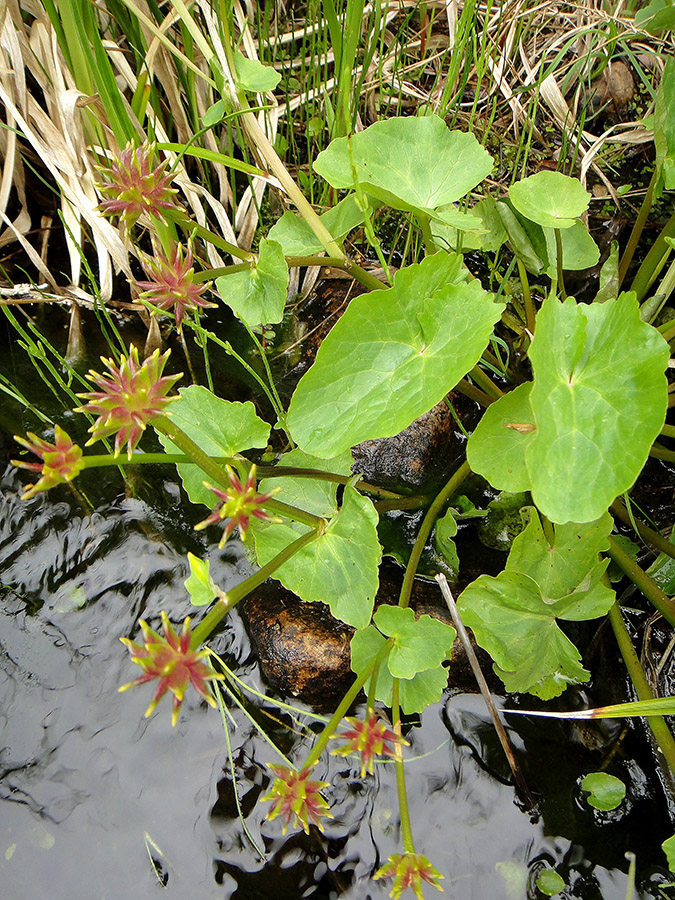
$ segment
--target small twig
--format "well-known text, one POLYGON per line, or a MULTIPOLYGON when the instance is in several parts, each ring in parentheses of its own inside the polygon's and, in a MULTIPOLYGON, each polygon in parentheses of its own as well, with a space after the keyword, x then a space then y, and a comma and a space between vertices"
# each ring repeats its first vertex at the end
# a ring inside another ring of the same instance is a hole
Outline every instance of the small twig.
POLYGON ((492 697, 475 652, 461 619, 454 599, 444 574, 440 573, 436 578, 451 615, 454 624, 493 722, 516 783, 523 797, 531 810, 535 808, 536 804, 526 784, 506 731, 502 723, 492 697))

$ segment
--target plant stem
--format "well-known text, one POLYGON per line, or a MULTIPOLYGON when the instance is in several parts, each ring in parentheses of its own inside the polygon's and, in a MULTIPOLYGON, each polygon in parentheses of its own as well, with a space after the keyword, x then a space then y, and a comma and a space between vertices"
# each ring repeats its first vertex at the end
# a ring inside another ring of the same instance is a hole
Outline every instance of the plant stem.
POLYGON ((309 768, 314 765, 327 745, 329 740, 336 730, 342 719, 356 698, 362 687, 374 671, 386 657, 390 651, 394 642, 393 638, 388 638, 371 662, 356 679, 343 698, 329 721, 315 742, 302 767, 309 768))
MULTIPOLYGON (((627 630, 618 603, 615 602, 609 611, 609 619, 612 627, 622 656, 637 695, 640 700, 645 701, 654 700, 654 694, 645 676, 634 647, 627 630)), ((675 779, 675 741, 664 718, 659 716, 648 716, 647 721, 670 770, 671 774, 675 779)))
POLYGON ((556 247, 556 256, 557 278, 558 286, 562 300, 564 301, 567 297, 564 285, 563 272, 563 255, 561 231, 559 228, 555 228, 554 231, 556 247))
POLYGON ((415 575, 422 552, 436 521, 449 497, 456 492, 461 484, 470 473, 469 463, 465 461, 450 478, 435 498, 425 516, 418 533, 407 564, 399 599, 399 606, 403 608, 408 607, 415 575))
POLYGON ((666 595, 656 583, 620 546, 610 535, 608 554, 611 558, 640 590, 644 595, 669 623, 675 627, 675 600, 666 595))
POLYGON ((277 569, 306 545, 317 538, 319 534, 318 530, 312 530, 290 544, 257 572, 247 578, 224 595, 218 599, 205 617, 192 634, 191 643, 191 648, 196 649, 205 641, 228 612, 241 600, 273 574, 277 569))
POLYGON ((610 511, 618 518, 626 524, 634 528, 642 538, 650 543, 659 550, 672 558, 675 558, 675 545, 661 534, 648 526, 631 515, 621 501, 617 498, 610 507, 610 511))
POLYGON ((498 386, 494 384, 490 377, 481 369, 479 365, 477 365, 469 372, 470 376, 474 379, 484 392, 494 400, 497 400, 505 394, 503 392, 498 386))
POLYGON ((656 165, 654 169, 637 217, 635 221, 628 241, 619 265, 619 288, 624 280, 633 257, 653 203, 653 198, 654 190, 660 175, 660 166, 656 165))
POLYGON ((660 270, 666 258, 672 251, 665 239, 675 237, 675 212, 666 224, 648 252, 631 284, 631 289, 636 292, 638 303, 642 302, 648 291, 654 279, 660 270))
MULTIPOLYGON (((402 746, 397 740, 394 745, 394 753, 398 800, 400 815, 401 833, 404 852, 414 854, 415 850, 407 796, 402 746)), ((399 678, 394 678, 392 686, 392 720, 394 732, 400 737, 402 736, 399 700, 399 692, 400 682, 399 678)))
POLYGON ((534 335, 535 325, 535 311, 526 268, 520 257, 516 257, 517 264, 523 292, 523 298, 525 307, 527 328, 530 334, 534 335))
POLYGON ((493 403, 495 399, 480 389, 463 378, 458 383, 454 389, 471 399, 477 402, 482 406, 486 408, 493 403))

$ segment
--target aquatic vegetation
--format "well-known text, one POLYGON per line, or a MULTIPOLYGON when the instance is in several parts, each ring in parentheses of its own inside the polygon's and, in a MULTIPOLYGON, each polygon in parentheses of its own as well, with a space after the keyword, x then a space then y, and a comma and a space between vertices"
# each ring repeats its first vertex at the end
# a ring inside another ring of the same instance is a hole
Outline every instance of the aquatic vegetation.
MULTIPOLYGON (((458 629, 410 608, 412 585, 425 546, 436 536, 437 570, 458 559, 453 538, 464 515, 459 498, 472 472, 496 493, 517 495, 517 520, 503 572, 475 577, 457 597, 458 615, 490 657, 505 690, 550 701, 591 676, 564 623, 608 619, 641 702, 649 703, 651 688, 634 658, 614 589, 605 577, 611 557, 671 625, 675 625, 675 603, 636 563, 626 562, 612 534, 616 500, 630 490, 650 457, 675 459, 658 441, 668 430, 671 323, 656 324, 645 285, 654 285, 670 250, 672 221, 665 227, 659 257, 645 259, 636 275, 636 290, 620 290, 628 265, 612 251, 603 265, 596 296, 583 301, 568 294, 569 273, 598 265, 601 253, 586 224, 591 195, 576 177, 546 170, 516 180, 500 194, 485 184, 495 160, 474 134, 449 127, 443 115, 393 115, 355 134, 343 81, 331 131, 335 139, 313 159, 312 173, 334 206, 319 217, 279 156, 247 96, 275 89, 279 73, 240 52, 233 18, 223 14, 217 34, 203 34, 188 8, 175 8, 209 75, 183 55, 180 63, 218 93, 189 142, 162 145, 165 159, 155 166, 155 146, 146 141, 128 144, 101 173, 99 213, 120 220, 124 245, 144 266, 148 280, 134 281, 151 313, 171 312, 193 377, 188 337, 201 355, 205 382, 168 394, 182 375, 164 373, 170 354, 156 349, 141 363, 136 346, 87 376, 97 389, 76 395, 87 402, 75 411, 96 417, 87 445, 115 436, 113 460, 126 445, 128 462, 173 465, 191 502, 210 511, 196 526, 223 525, 221 549, 237 527, 258 569, 227 592, 211 578, 208 561, 191 554, 187 593, 204 614, 193 632, 187 617, 178 636, 162 610, 163 637, 139 619, 143 643, 122 639, 143 674, 119 690, 158 680, 148 716, 167 692, 173 693, 172 724, 176 724, 188 684, 214 707, 209 682, 226 678, 207 664, 206 643, 235 605, 271 576, 307 603, 322 602, 355 632, 350 645, 353 684, 298 766, 270 764, 275 780, 263 800, 272 804, 266 818, 310 833, 329 813, 330 784, 309 777, 332 739, 345 743, 333 753, 360 756, 361 778, 372 772, 376 755, 391 757, 396 772, 403 853, 394 853, 373 877, 394 879, 391 897, 438 883, 443 876, 415 846, 406 789, 402 715, 419 714, 442 697, 458 629), (361 442, 395 436, 456 390, 485 408, 460 461, 435 496, 407 497, 364 482, 349 451, 361 442), (272 326, 282 324, 299 271, 328 265, 342 271, 366 290, 350 302, 285 401, 281 399, 268 354, 272 326), (188 188, 194 216, 177 202, 181 160, 190 155, 281 187, 300 215, 288 210, 267 233, 240 240, 213 194, 210 223, 188 188), (374 607, 384 540, 378 530, 381 511, 422 509, 397 604, 374 607), (263 399, 259 406, 218 397, 211 358, 217 351, 237 363, 263 399), (372 224, 381 209, 402 214, 408 248, 397 271, 391 272, 372 224), (231 120, 256 153, 257 166, 192 143, 231 120), (217 301, 226 304, 257 355, 252 365, 208 318, 217 301), (347 238, 360 228, 381 262, 381 274, 361 267, 347 238), (490 275, 482 283, 468 267, 467 248, 480 252, 490 275), (345 717, 362 688, 368 696, 366 718, 345 717), (165 453, 140 451, 150 424, 165 453), (376 703, 391 709, 391 729, 378 717, 376 703)), ((44 461, 17 464, 41 475, 23 497, 70 481, 82 471, 111 461, 83 453, 57 424, 53 446, 30 432, 20 442, 44 461)), ((664 71, 655 117, 658 188, 673 189, 673 62, 664 71)), ((652 729, 669 768, 675 773, 675 742, 663 719, 654 718, 652 729)), ((118 104, 102 91, 117 140, 128 130, 118 104)), ((657 296, 669 296, 674 278, 670 269, 657 286, 657 296)), ((133 95, 136 113, 143 107, 142 91, 133 95)))

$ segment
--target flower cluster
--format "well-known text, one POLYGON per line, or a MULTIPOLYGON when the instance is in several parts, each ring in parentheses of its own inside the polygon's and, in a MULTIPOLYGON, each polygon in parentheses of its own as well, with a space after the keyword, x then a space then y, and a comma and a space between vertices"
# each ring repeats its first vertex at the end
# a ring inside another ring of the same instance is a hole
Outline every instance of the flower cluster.
POLYGON ((366 772, 373 773, 373 759, 377 755, 395 756, 394 744, 408 744, 400 735, 387 728, 386 724, 375 715, 374 711, 369 709, 365 720, 349 717, 345 720, 350 724, 351 728, 333 735, 335 739, 347 741, 345 746, 332 750, 333 754, 345 756, 354 753, 361 755, 361 778, 366 772))
POLYGON ((228 519, 219 546, 223 547, 235 527, 239 527, 241 539, 246 539, 251 515, 262 520, 277 521, 263 509, 263 505, 271 499, 278 489, 265 493, 258 493, 256 489, 256 467, 252 464, 244 486, 231 466, 226 466, 230 487, 224 491, 203 482, 222 502, 208 517, 195 526, 196 531, 228 519))
POLYGON ((374 876, 374 880, 390 877, 394 877, 394 884, 389 896, 393 898, 399 898, 404 890, 410 888, 420 900, 424 900, 422 892, 422 881, 435 887, 440 891, 444 891, 437 880, 444 878, 429 861, 425 855, 408 852, 394 854, 390 856, 387 863, 378 870, 374 876))
POLYGON ((132 661, 141 667, 143 673, 139 678, 119 688, 120 692, 159 678, 158 687, 145 715, 149 716, 166 693, 170 691, 173 695, 172 726, 176 724, 187 686, 191 684, 210 705, 216 707, 216 702, 208 688, 208 681, 225 677, 215 672, 201 660, 209 655, 207 650, 196 651, 190 648, 191 638, 190 617, 186 618, 179 636, 162 610, 161 616, 164 633, 164 638, 151 629, 144 620, 139 620, 145 642, 141 645, 126 638, 120 638, 131 652, 132 661))
POLYGON ((21 498, 25 500, 30 499, 38 492, 45 491, 58 484, 68 482, 77 476, 84 466, 80 447, 74 444, 68 434, 57 424, 55 428, 55 441, 53 445, 28 431, 27 436, 30 440, 15 435, 15 440, 43 460, 43 463, 31 463, 20 460, 12 460, 13 465, 41 474, 36 484, 27 485, 21 498))
POLYGON ((169 257, 165 256, 159 251, 155 250, 155 258, 147 258, 145 263, 146 273, 151 280, 137 282, 137 286, 143 290, 138 300, 145 301, 160 309, 174 312, 178 331, 182 330, 182 322, 186 312, 201 308, 213 307, 217 305, 204 300, 201 295, 210 287, 208 283, 195 283, 194 277, 192 246, 188 245, 185 256, 181 245, 177 243, 169 257))
POLYGON ((166 406, 177 397, 166 397, 167 392, 182 375, 161 376, 170 352, 169 350, 160 356, 158 349, 140 366, 137 349, 132 346, 128 357, 123 357, 118 367, 112 359, 101 358, 110 372, 101 375, 90 369, 88 377, 101 390, 77 395, 89 402, 75 411, 88 412, 99 417, 89 430, 93 434, 86 446, 116 433, 114 454, 118 455, 126 442, 129 460, 149 421, 163 414, 166 406))
POLYGON ((98 207, 102 214, 112 216, 118 215, 128 230, 143 216, 154 217, 165 223, 164 213, 170 210, 176 211, 182 215, 183 211, 175 201, 176 190, 170 187, 173 176, 165 171, 170 160, 166 159, 153 169, 155 146, 146 142, 135 148, 130 144, 115 157, 109 167, 101 169, 101 173, 107 180, 97 186, 105 198, 98 207))
POLYGON ((277 776, 269 792, 261 800, 274 802, 266 817, 270 820, 281 814, 284 820, 283 833, 285 833, 292 820, 294 826, 298 825, 308 834, 310 821, 323 831, 321 816, 332 818, 332 814, 328 810, 328 803, 320 792, 329 783, 308 779, 312 769, 305 768, 300 771, 281 765, 269 764, 269 768, 277 776))

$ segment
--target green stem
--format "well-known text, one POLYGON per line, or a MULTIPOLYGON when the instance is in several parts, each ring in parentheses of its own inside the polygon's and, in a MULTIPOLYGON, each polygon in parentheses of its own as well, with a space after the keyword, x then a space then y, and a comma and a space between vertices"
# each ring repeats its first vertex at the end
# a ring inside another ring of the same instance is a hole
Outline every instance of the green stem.
POLYGON ((487 394, 483 391, 463 378, 458 383, 454 389, 460 393, 477 402, 482 406, 486 408, 494 402, 494 398, 487 394))
POLYGON ((196 649, 203 644, 221 621, 230 610, 253 590, 259 586, 282 565, 306 545, 317 538, 319 534, 319 530, 312 530, 291 543, 268 563, 225 594, 218 598, 208 613, 192 634, 191 641, 191 648, 196 649))
POLYGON ((638 270, 630 288, 636 292, 638 303, 642 302, 656 276, 664 263, 666 258, 671 252, 671 248, 665 239, 675 237, 675 212, 668 221, 646 255, 638 270))
POLYGON ((301 768, 309 768, 316 763, 345 715, 356 698, 362 687, 374 671, 386 657, 390 651, 394 642, 393 638, 388 638, 371 662, 356 679, 343 698, 329 721, 322 731, 314 744, 301 768))
POLYGON ((563 272, 563 255, 561 230, 555 227, 554 231, 556 246, 556 258, 557 278, 558 286, 562 300, 566 300, 567 296, 564 285, 563 272))
MULTIPOLYGON (((153 422, 154 427, 172 441, 178 448, 191 457, 207 476, 218 484, 227 487, 231 486, 226 471, 213 458, 209 456, 172 420, 166 416, 161 416, 153 422)), ((315 529, 323 529, 325 525, 325 519, 275 500, 269 500, 264 504, 266 509, 274 510, 293 520, 306 524, 315 529)))
POLYGON ((635 221, 628 241, 619 265, 619 287, 623 282, 633 257, 653 203, 653 198, 654 190, 660 174, 660 168, 657 164, 654 169, 646 192, 637 217, 635 221))
POLYGON ((472 378, 484 392, 494 400, 500 399, 504 393, 498 386, 494 384, 489 376, 477 364, 469 373, 472 378))
POLYGON ((608 555, 622 570, 669 623, 675 627, 675 601, 667 595, 621 547, 610 535, 608 555))
POLYGON ((520 258, 516 257, 517 264, 522 287, 526 316, 527 327, 530 333, 534 335, 535 325, 535 310, 526 269, 524 264, 520 258))
MULTIPOLYGON (((615 602, 609 611, 609 619, 615 635, 620 651, 639 700, 646 701, 655 699, 654 694, 644 674, 634 647, 627 630, 618 604, 615 602)), ((659 716, 648 716, 647 721, 670 770, 671 774, 675 777, 675 741, 664 718, 659 716)))
MULTIPOLYGON (((394 746, 397 792, 400 815, 401 832, 404 852, 414 854, 415 850, 407 796, 403 756, 400 742, 396 742, 394 746)), ((401 725, 399 701, 399 688, 400 680, 394 677, 392 687, 392 715, 393 731, 401 737, 401 725)))
POLYGON ((194 234, 203 240, 228 253, 233 257, 240 259, 249 265, 255 259, 255 255, 248 251, 243 250, 206 228, 190 220, 188 221, 178 220, 177 223, 187 233, 194 234))
POLYGON ((424 548, 436 521, 449 497, 456 492, 461 484, 471 472, 469 464, 465 461, 450 478, 435 498, 425 516, 412 549, 407 565, 399 599, 399 606, 406 608, 409 604, 415 574, 424 548))
POLYGON ((675 451, 670 450, 655 442, 650 449, 649 454, 652 458, 661 459, 671 462, 675 462, 675 451))
POLYGON ((659 532, 651 528, 631 515, 621 501, 617 498, 610 507, 610 511, 618 518, 626 524, 634 528, 643 539, 647 541, 659 550, 672 558, 675 558, 675 545, 659 532))

